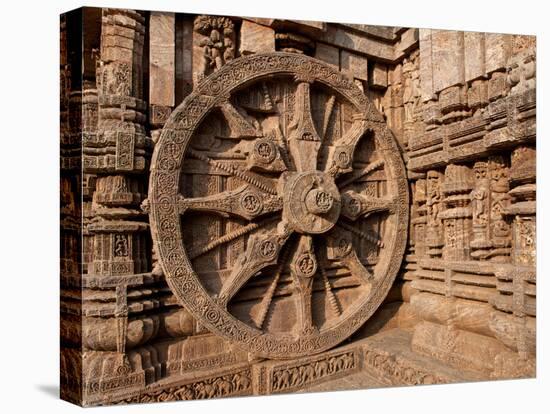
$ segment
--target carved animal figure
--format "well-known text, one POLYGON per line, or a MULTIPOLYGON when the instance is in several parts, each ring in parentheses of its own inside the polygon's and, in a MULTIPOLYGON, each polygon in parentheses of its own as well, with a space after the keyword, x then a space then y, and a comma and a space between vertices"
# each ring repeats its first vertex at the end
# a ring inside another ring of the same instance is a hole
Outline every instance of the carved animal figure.
POLYGON ((274 373, 274 377, 277 390, 289 387, 290 381, 290 374, 287 370, 283 370, 281 371, 277 371, 274 373))
POLYGON ((328 371, 328 364, 325 360, 321 360, 323 361, 320 361, 316 364, 315 369, 316 375, 318 378, 326 375, 328 371))
POLYGON ((235 391, 239 391, 248 389, 250 386, 251 381, 249 377, 243 374, 239 373, 233 376, 233 382, 232 380, 235 390, 235 391))

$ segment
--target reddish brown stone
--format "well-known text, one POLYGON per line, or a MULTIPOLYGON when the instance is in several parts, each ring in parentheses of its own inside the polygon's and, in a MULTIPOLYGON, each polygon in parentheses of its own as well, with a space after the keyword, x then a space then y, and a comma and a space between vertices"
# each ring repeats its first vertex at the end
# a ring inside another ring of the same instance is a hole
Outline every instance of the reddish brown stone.
POLYGON ((536 58, 534 37, 364 25, 88 8, 61 16, 60 76, 61 208, 61 397, 84 406, 403 385, 442 383, 535 376, 536 360, 536 58), (82 24, 83 38, 73 37, 82 24))

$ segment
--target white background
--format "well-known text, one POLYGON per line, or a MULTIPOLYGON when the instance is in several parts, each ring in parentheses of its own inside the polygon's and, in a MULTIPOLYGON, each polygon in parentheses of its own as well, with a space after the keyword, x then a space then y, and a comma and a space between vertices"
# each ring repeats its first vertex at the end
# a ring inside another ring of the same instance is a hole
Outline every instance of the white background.
POLYGON ((84 5, 216 14, 287 18, 400 26, 537 34, 538 94, 538 247, 538 375, 536 380, 507 381, 452 385, 415 387, 281 396, 154 404, 92 409, 93 412, 172 413, 181 411, 208 413, 233 412, 284 413, 333 412, 363 413, 376 412, 469 413, 548 412, 548 395, 550 391, 548 345, 550 326, 548 319, 548 284, 545 280, 549 262, 545 241, 550 230, 544 210, 550 208, 548 190, 541 187, 549 176, 548 147, 548 106, 542 96, 548 94, 550 75, 548 61, 549 11, 543 0, 539 1, 465 1, 381 0, 371 1, 333 0, 328 2, 297 0, 255 0, 149 1, 127 0, 80 3, 76 1, 38 2, 16 0, 3 3, 0 24, 2 50, 0 69, 0 103, 1 107, 0 154, 0 224, 0 273, 0 410, 5 413, 29 412, 52 413, 76 412, 78 408, 58 399, 59 289, 58 275, 59 233, 58 226, 59 106, 58 13, 84 5))

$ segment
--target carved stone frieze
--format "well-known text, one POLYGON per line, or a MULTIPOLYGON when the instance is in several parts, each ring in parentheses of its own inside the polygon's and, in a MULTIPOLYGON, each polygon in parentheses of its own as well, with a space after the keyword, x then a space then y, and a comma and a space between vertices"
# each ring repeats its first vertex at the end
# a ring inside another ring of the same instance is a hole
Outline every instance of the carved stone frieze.
POLYGON ((236 372, 218 376, 214 376, 197 381, 193 381, 187 384, 177 386, 160 388, 157 390, 146 391, 137 396, 125 399, 119 402, 124 404, 133 403, 163 402, 167 401, 188 400, 250 395, 252 390, 252 381, 249 368, 236 372))
POLYGON ((275 365, 265 373, 267 382, 267 386, 263 393, 279 393, 297 390, 325 381, 358 372, 362 364, 361 357, 359 349, 349 349, 341 351, 325 354, 320 357, 313 358, 295 363, 275 365))

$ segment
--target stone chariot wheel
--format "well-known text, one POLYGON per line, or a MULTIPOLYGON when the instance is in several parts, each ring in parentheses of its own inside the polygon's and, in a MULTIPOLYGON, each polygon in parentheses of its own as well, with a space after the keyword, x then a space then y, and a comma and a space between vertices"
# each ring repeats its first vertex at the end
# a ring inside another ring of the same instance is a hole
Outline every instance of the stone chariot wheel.
POLYGON ((354 83, 328 65, 307 56, 284 53, 269 53, 236 59, 202 81, 173 113, 164 128, 154 151, 150 177, 149 208, 153 240, 170 288, 181 303, 208 329, 231 340, 257 356, 281 359, 313 354, 329 349, 347 338, 367 321, 386 296, 397 274, 405 249, 408 224, 408 190, 404 166, 396 143, 382 117, 354 83))

